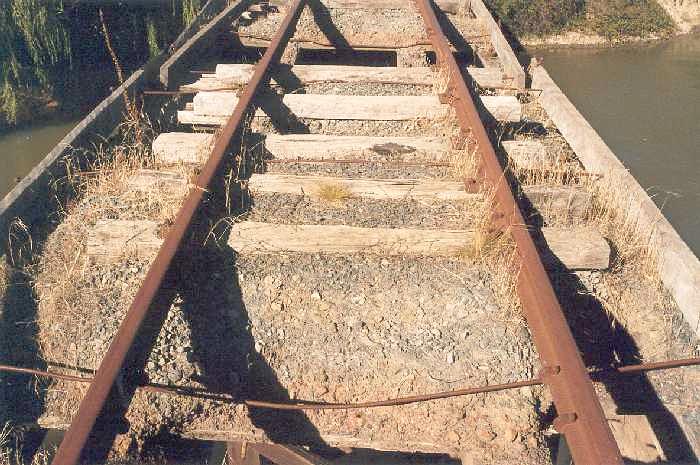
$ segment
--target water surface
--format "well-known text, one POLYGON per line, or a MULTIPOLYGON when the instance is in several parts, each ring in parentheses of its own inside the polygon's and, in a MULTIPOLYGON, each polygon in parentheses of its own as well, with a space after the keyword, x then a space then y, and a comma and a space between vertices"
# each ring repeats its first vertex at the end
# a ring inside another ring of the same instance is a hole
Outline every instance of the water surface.
POLYGON ((79 120, 74 116, 64 116, 9 132, 0 134, 0 200, 14 187, 18 178, 22 178, 28 174, 34 166, 44 158, 48 153, 66 134, 72 130, 79 120))
POLYGON ((696 34, 657 44, 597 50, 590 49, 537 51, 532 54, 544 57, 544 64, 551 76, 636 178, 649 192, 670 221, 695 253, 700 254, 700 36, 696 34))

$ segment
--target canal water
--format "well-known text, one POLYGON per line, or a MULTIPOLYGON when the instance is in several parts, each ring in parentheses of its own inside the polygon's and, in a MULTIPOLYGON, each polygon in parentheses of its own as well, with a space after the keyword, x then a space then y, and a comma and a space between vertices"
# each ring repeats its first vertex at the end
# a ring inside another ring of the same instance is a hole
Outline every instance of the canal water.
POLYGON ((4 197, 12 188, 16 184, 17 180, 27 175, 35 165, 45 157, 48 153, 80 120, 71 115, 57 117, 51 120, 42 122, 13 131, 0 134, 0 198, 4 197))
POLYGON ((695 253, 700 256, 700 34, 676 38, 668 42, 649 45, 604 49, 578 49, 543 51, 539 50, 530 53, 544 58, 544 64, 551 76, 641 184, 648 190, 659 207, 695 253))

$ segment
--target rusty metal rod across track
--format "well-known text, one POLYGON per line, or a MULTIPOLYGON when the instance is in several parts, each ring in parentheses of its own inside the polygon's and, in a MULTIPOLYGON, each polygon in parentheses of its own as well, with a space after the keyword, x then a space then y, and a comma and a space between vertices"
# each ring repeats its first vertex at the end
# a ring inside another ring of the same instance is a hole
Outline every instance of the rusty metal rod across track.
POLYGON ((463 134, 481 156, 481 167, 486 183, 494 189, 496 222, 510 233, 516 245, 519 269, 517 281, 517 288, 527 322, 544 369, 544 380, 552 395, 558 416, 555 425, 565 436, 576 465, 622 465, 622 458, 572 334, 522 214, 516 202, 503 169, 498 159, 465 80, 451 50, 435 12, 432 0, 414 0, 424 21, 425 27, 438 59, 438 65, 446 70, 449 78, 447 91, 458 118, 463 134))
POLYGON ((295 28, 307 0, 295 0, 290 3, 288 12, 263 56, 256 66, 255 71, 215 144, 211 154, 181 208, 169 233, 159 251, 102 361, 58 450, 51 465, 74 465, 79 461, 81 453, 100 414, 150 308, 159 292, 179 250, 204 197, 222 163, 226 152, 235 135, 239 134, 245 118, 254 108, 254 98, 259 89, 269 83, 271 65, 278 62, 295 28))
MULTIPOLYGON (((140 391, 186 397, 206 397, 212 400, 241 403, 250 407, 265 408, 279 410, 318 410, 361 409, 398 406, 449 398, 515 389, 545 384, 543 377, 529 379, 507 383, 465 388, 382 400, 351 403, 326 403, 303 400, 294 400, 287 402, 272 402, 260 400, 241 400, 229 395, 209 392, 204 390, 181 386, 168 386, 148 384, 139 386, 140 391)), ((595 377, 610 374, 634 375, 647 372, 695 366, 700 366, 700 357, 653 362, 594 370, 591 374, 595 377)), ((8 365, 0 365, 0 372, 8 372, 24 374, 72 382, 91 383, 94 378, 52 372, 8 365)))

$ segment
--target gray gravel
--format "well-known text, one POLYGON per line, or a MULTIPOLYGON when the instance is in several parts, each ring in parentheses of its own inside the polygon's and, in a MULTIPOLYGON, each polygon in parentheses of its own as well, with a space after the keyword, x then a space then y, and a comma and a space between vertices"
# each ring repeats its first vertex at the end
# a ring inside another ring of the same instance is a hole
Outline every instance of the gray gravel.
POLYGON ((341 95, 374 96, 409 96, 434 95, 433 87, 428 85, 415 85, 381 84, 334 83, 310 83, 299 89, 303 92, 298 91, 294 93, 341 95))
POLYGON ((455 180, 452 167, 442 167, 394 165, 379 163, 269 163, 267 167, 266 173, 278 173, 302 175, 375 179, 395 179, 399 178, 455 180))
POLYGON ((252 130, 256 132, 285 134, 292 133, 304 133, 338 135, 361 135, 384 136, 450 136, 451 134, 446 130, 444 122, 429 120, 399 121, 362 121, 340 120, 315 120, 300 118, 293 122, 287 120, 272 122, 268 117, 254 119, 251 125, 252 130))
POLYGON ((244 217, 248 220, 287 224, 328 224, 364 227, 416 228, 425 229, 468 229, 476 224, 472 215, 479 209, 474 205, 479 201, 469 202, 431 202, 407 200, 374 200, 351 198, 332 203, 297 195, 280 195, 255 194, 252 200, 254 205, 252 211, 244 217))

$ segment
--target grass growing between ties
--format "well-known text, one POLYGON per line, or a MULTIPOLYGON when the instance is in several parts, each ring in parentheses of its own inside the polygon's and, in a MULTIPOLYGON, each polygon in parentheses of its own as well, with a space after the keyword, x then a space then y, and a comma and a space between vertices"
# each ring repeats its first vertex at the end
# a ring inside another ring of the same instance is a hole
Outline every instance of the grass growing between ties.
POLYGON ((50 452, 45 450, 40 450, 30 459, 23 456, 22 451, 23 439, 22 434, 14 430, 9 423, 3 426, 0 430, 0 465, 48 465, 50 462, 50 452))
POLYGON ((511 238, 508 230, 503 231, 494 227, 492 220, 495 208, 494 191, 482 182, 480 171, 481 162, 478 147, 471 136, 464 138, 457 125, 453 123, 452 128, 453 149, 450 158, 455 178, 465 180, 473 186, 482 197, 480 201, 469 205, 470 211, 464 213, 474 218, 472 241, 456 254, 456 258, 475 265, 486 272, 490 278, 488 281, 502 314, 496 316, 513 323, 512 327, 518 327, 523 323, 519 299, 516 288, 520 268, 517 260, 515 244, 511 238))
POLYGON ((338 203, 347 200, 352 197, 352 193, 350 191, 347 187, 340 184, 326 183, 320 185, 318 189, 318 195, 320 199, 326 202, 331 203, 338 203))

